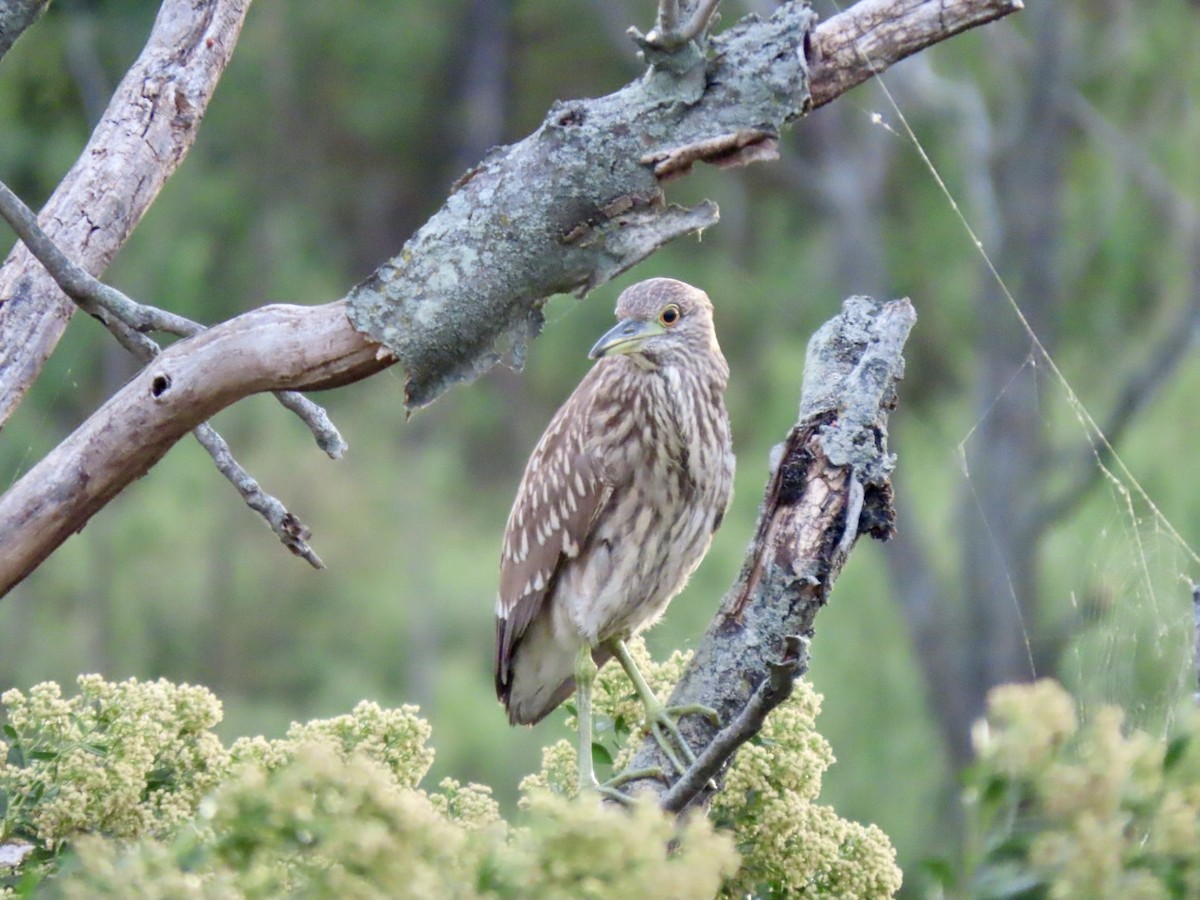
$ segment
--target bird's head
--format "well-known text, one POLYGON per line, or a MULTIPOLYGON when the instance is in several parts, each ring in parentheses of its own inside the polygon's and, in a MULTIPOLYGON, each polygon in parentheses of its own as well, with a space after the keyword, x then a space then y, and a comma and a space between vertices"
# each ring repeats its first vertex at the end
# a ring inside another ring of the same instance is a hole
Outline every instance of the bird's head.
POLYGON ((599 339, 588 354, 591 359, 625 354, 645 368, 655 368, 681 356, 693 356, 700 353, 721 355, 714 332, 711 301, 704 292, 684 282, 667 278, 653 278, 631 286, 620 295, 616 308, 618 324, 599 339))

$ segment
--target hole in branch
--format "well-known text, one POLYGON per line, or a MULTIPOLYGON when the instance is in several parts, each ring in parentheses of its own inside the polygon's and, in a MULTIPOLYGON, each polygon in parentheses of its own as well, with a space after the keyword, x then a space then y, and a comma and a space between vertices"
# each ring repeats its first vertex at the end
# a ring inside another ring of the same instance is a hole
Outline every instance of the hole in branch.
POLYGON ((153 396, 157 398, 162 396, 171 386, 172 382, 168 375, 161 373, 153 377, 151 388, 153 396))

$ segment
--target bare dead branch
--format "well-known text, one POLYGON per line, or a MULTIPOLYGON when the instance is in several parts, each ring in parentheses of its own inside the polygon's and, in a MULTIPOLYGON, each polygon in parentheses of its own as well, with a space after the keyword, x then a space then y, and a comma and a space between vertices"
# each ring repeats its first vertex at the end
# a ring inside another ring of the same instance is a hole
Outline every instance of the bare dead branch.
MULTIPOLYGON (((135 358, 145 364, 162 350, 155 342, 128 332, 158 331, 186 337, 200 333, 206 326, 179 315, 134 301, 122 292, 98 280, 71 261, 41 228, 32 211, 4 183, 0 181, 0 214, 66 295, 84 311, 100 321, 135 358)), ((296 392, 275 392, 274 396, 284 407, 298 416, 312 432, 319 447, 333 459, 341 458, 348 446, 322 407, 296 392)))
POLYGON ((307 542, 312 532, 276 498, 262 490, 259 484, 234 458, 227 443, 215 429, 206 423, 196 427, 193 434, 213 459, 218 469, 237 489, 248 506, 260 514, 273 529, 285 547, 317 569, 325 568, 324 564, 307 542))
POLYGON ((0 597, 10 589, 129 483, 143 475, 183 436, 232 403, 254 393, 290 388, 308 391, 340 386, 385 369, 392 360, 348 325, 344 302, 315 307, 267 306, 235 318, 168 347, 46 457, 37 463, 0 498, 0 597))
POLYGON ((812 36, 812 107, 818 108, 905 58, 951 36, 998 19, 1024 8, 1023 0, 968 0, 957 2, 924 2, 920 0, 862 0, 819 26, 812 36))
MULTIPOLYGON (((843 312, 818 331, 809 343, 799 419, 775 455, 754 537, 741 570, 667 704, 713 708, 727 726, 723 731, 702 717, 690 717, 679 724, 691 746, 706 748, 681 780, 669 788, 654 779, 636 779, 637 789, 652 791, 664 807, 678 812, 694 803, 706 803, 711 792, 710 779, 760 727, 768 711, 786 698, 803 661, 796 637, 810 638, 816 611, 823 606, 853 544, 862 533, 886 540, 893 528, 890 476, 893 460, 887 452, 887 419, 896 402, 896 383, 903 374, 902 348, 916 316, 907 299, 881 304, 859 296, 845 301, 843 312)), ((629 771, 669 768, 656 741, 646 740, 628 764, 629 771)))
POLYGON ((155 331, 182 336, 191 336, 203 330, 204 326, 171 312, 136 302, 119 290, 100 281, 73 263, 41 228, 35 215, 7 185, 0 181, 0 214, 68 297, 107 326, 113 317, 128 328, 141 333, 155 331))
MULTIPOLYGON (((205 327, 183 316, 136 302, 119 290, 101 282, 77 266, 59 250, 41 228, 32 212, 4 183, 0 181, 0 213, 64 292, 83 310, 99 320, 140 363, 147 364, 161 352, 161 346, 141 333, 151 330, 192 337, 205 327)), ((234 486, 250 508, 262 515, 288 549, 317 568, 323 568, 322 562, 305 542, 311 533, 277 498, 264 492, 259 485, 234 458, 226 442, 210 425, 200 425, 193 433, 213 459, 218 469, 234 486)), ((346 445, 323 409, 300 395, 290 392, 276 392, 276 398, 308 424, 319 444, 333 458, 340 457, 346 445)))
MULTIPOLYGON (((96 276, 104 271, 191 146, 213 90, 232 53, 250 0, 164 0, 145 48, 122 81, 84 150, 40 213, 47 232, 56 245, 86 271, 96 276)), ((25 247, 18 247, 0 267, 0 418, 1 427, 19 404, 63 333, 74 307, 25 247)))

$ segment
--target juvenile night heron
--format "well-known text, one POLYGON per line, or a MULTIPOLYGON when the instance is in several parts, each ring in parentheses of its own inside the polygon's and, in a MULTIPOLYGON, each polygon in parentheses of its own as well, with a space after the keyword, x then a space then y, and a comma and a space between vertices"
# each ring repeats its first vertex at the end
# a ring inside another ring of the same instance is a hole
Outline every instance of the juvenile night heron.
POLYGON ((615 312, 620 322, 597 342, 588 355, 598 361, 552 419, 528 461, 505 531, 497 606, 495 686, 513 724, 535 724, 577 690, 581 787, 597 787, 591 756, 591 689, 596 670, 614 655, 630 676, 646 708, 647 724, 672 764, 683 769, 666 736, 671 736, 685 759, 694 760, 674 721, 684 710, 665 708, 655 697, 634 664, 623 641, 656 621, 704 556, 730 500, 734 465, 724 394, 730 372, 715 336, 712 305, 705 292, 675 279, 655 278, 633 285, 621 294, 615 312))

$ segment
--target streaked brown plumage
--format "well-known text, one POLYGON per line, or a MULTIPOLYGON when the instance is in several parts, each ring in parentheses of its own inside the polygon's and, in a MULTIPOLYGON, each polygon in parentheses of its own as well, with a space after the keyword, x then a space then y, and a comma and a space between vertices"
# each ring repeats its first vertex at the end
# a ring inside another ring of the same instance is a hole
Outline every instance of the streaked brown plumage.
POLYGON ((616 653, 629 668, 620 642, 656 621, 702 559, 730 500, 734 462, 723 396, 730 371, 716 341, 710 300, 701 290, 673 279, 655 278, 632 286, 620 295, 615 313, 620 321, 591 351, 598 361, 553 418, 527 464, 505 532, 497 607, 495 686, 513 724, 535 724, 571 693, 583 646, 599 666, 616 653))

